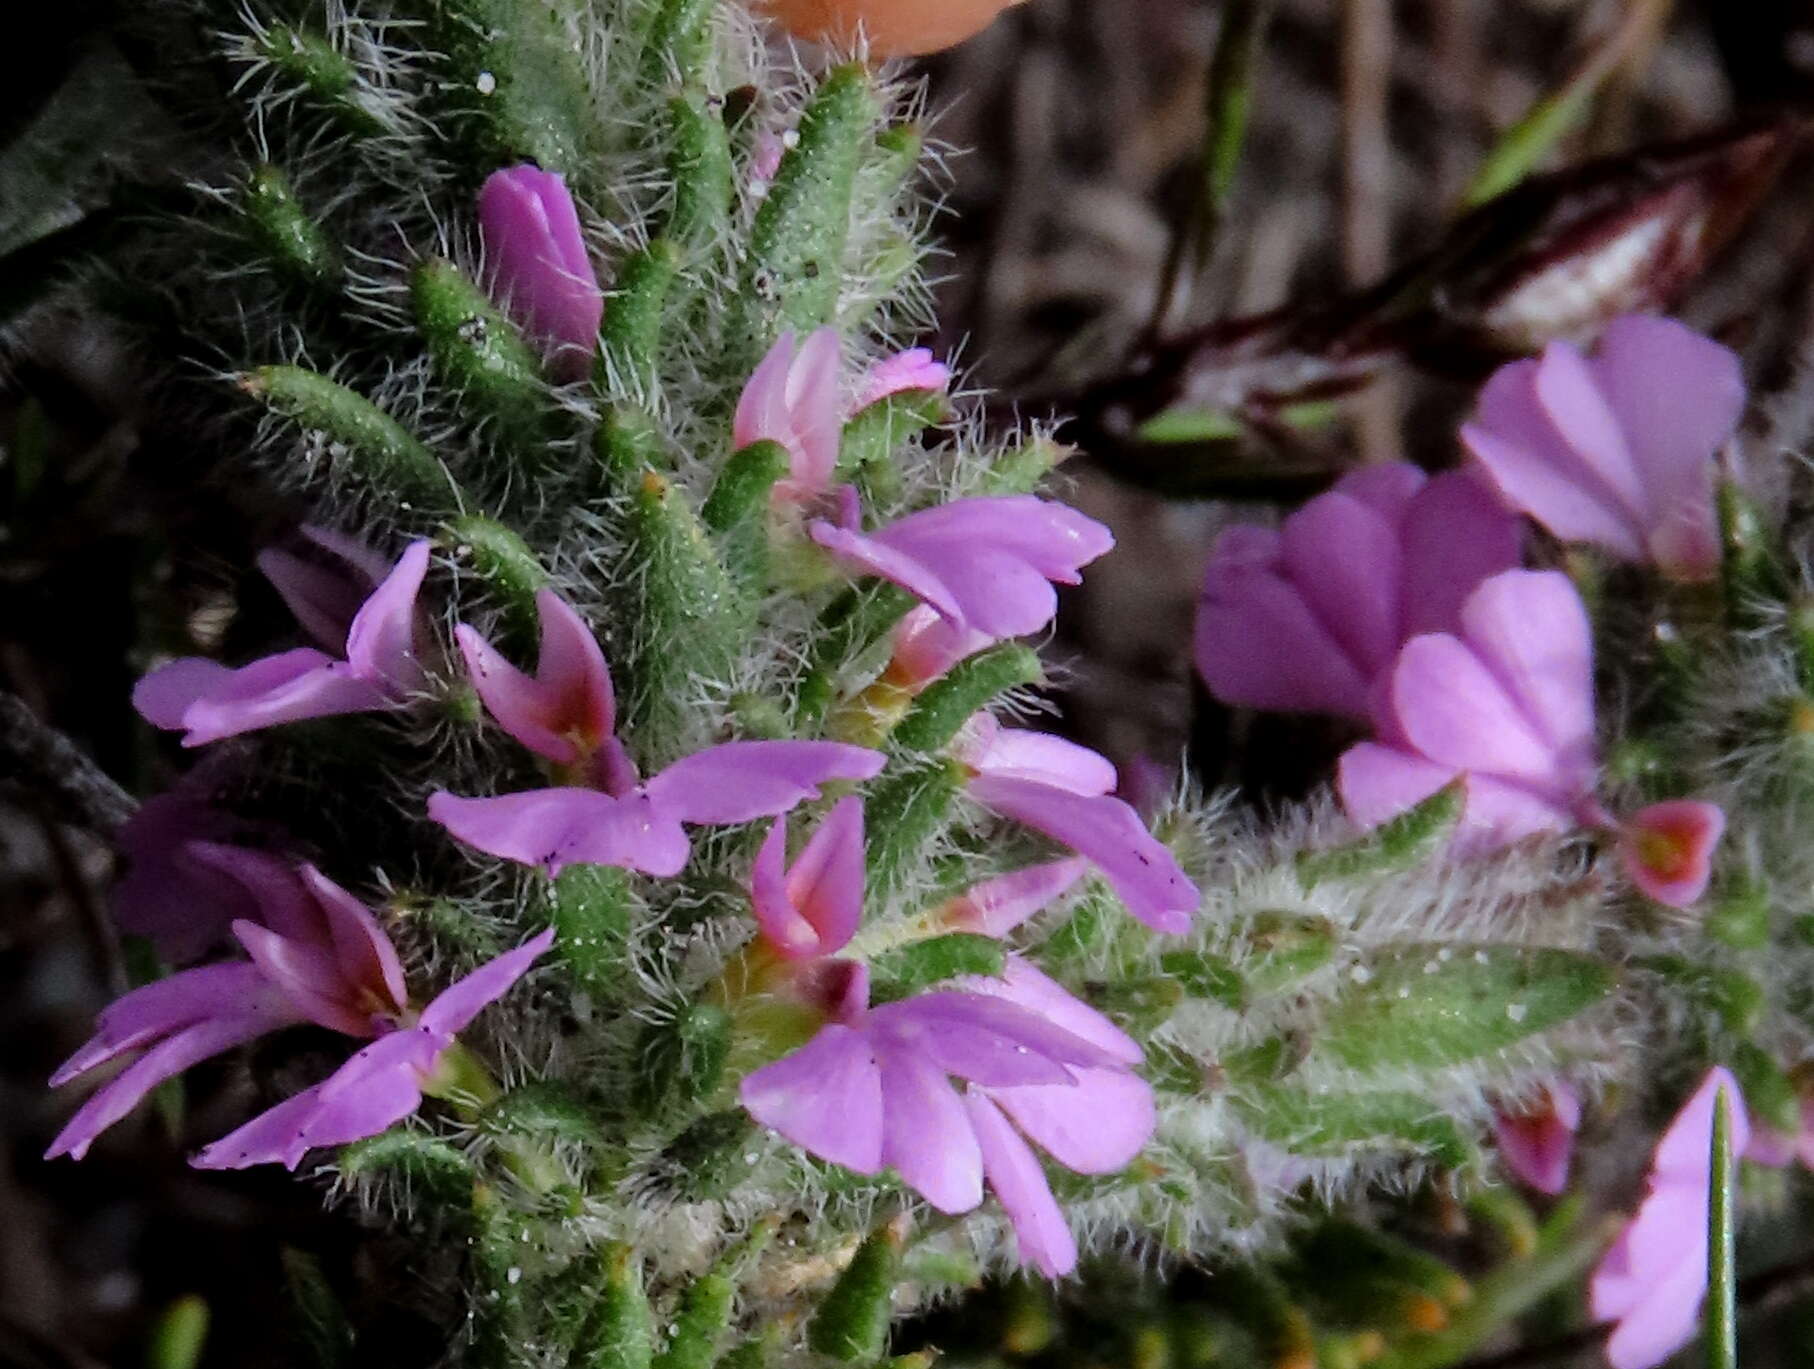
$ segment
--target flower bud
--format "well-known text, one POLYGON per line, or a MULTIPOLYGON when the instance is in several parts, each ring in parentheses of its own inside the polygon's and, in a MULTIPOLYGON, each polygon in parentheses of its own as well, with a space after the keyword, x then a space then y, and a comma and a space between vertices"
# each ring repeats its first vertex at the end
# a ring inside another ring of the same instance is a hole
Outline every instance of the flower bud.
POLYGON ((565 381, 585 376, 597 344, 604 301, 587 255, 575 206, 561 176, 526 163, 492 173, 479 193, 478 212, 488 267, 490 292, 522 326, 548 349, 555 373, 565 381))

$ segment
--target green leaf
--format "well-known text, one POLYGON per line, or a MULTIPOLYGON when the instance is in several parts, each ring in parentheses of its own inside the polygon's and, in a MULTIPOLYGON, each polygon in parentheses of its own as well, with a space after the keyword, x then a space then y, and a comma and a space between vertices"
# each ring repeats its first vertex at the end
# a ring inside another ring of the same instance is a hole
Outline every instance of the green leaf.
POLYGON ((468 1158, 454 1147, 423 1132, 403 1126, 342 1147, 337 1165, 344 1176, 359 1177, 388 1172, 396 1175, 411 1188, 438 1203, 470 1213, 476 1177, 468 1158))
POLYGON ((892 743, 898 750, 929 752, 944 749, 973 715, 1006 691, 1039 683, 1044 677, 1037 653, 1019 643, 1005 642, 968 657, 922 691, 892 734, 892 743))
POLYGON ((752 364, 768 341, 786 329, 803 333, 833 320, 842 276, 856 174, 870 148, 879 106, 870 71, 856 62, 832 69, 799 121, 799 141, 787 152, 756 217, 730 333, 750 354, 738 359, 752 364))
POLYGON ((843 428, 838 466, 839 478, 850 479, 869 465, 891 465, 899 446, 910 438, 949 419, 951 410, 947 397, 940 391, 912 390, 890 394, 862 409, 843 428))
POLYGON ((633 908, 630 879, 625 871, 611 866, 575 865, 564 868, 551 884, 552 920, 557 932, 556 950, 581 988, 607 1003, 621 990, 630 968, 630 940, 633 908))
POLYGON ((810 1325, 807 1339, 814 1350, 846 1363, 876 1359, 884 1353, 893 1313, 893 1297, 899 1272, 902 1241, 890 1223, 877 1230, 865 1240, 820 1305, 810 1325))
POLYGON ((654 1354, 653 1314, 644 1288, 642 1262, 629 1244, 613 1242, 605 1247, 600 1257, 603 1268, 603 1285, 594 1311, 569 1361, 570 1369, 648 1369, 654 1354))
POLYGON ((596 379, 607 392, 621 391, 642 399, 650 397, 655 389, 658 354, 668 297, 682 263, 680 247, 666 238, 657 238, 621 264, 603 321, 596 379))
POLYGON ((327 292, 339 286, 342 270, 341 256, 323 229, 301 205, 288 178, 277 168, 267 164, 252 168, 240 203, 254 244, 273 269, 298 285, 327 292))
POLYGON ((1350 879, 1416 867, 1448 841, 1466 803, 1465 779, 1458 778, 1357 841, 1323 851, 1301 853, 1297 861, 1299 879, 1306 891, 1323 881, 1350 879))
POLYGON ((338 463, 367 484, 424 509, 456 509, 465 503, 455 482, 441 461, 400 423, 363 396, 317 372, 296 366, 276 365, 256 369, 242 378, 239 387, 306 431, 326 437, 336 450, 338 463))
POLYGON ((1355 1069, 1442 1068, 1487 1056, 1566 1021, 1598 1002, 1616 982, 1611 968, 1595 958, 1569 951, 1496 945, 1410 944, 1386 947, 1357 961, 1351 982, 1330 1009, 1314 1041, 1314 1053, 1355 1069))
POLYGON ((634 1080, 634 1093, 638 1107, 651 1112, 677 1103, 698 1104, 713 1094, 722 1078, 730 1044, 730 1018, 723 1008, 709 1002, 687 1004, 671 1020, 649 1024, 643 1031, 634 1080))
POLYGON ((1000 939, 973 933, 958 932, 935 937, 895 949, 877 958, 872 964, 873 985, 872 998, 875 1002, 897 1001, 929 986, 962 976, 975 975, 998 978, 1004 973, 1007 951, 1000 939))
POLYGON ((547 415, 540 358, 486 293, 449 261, 430 257, 411 273, 411 298, 416 322, 438 376, 455 391, 470 423, 488 423, 504 445, 540 452, 545 444, 547 415))
POLYGON ((1395 1091, 1313 1092, 1282 1086, 1249 1088, 1231 1096, 1247 1124, 1265 1139, 1298 1154, 1328 1154, 1353 1150, 1404 1151, 1424 1155, 1453 1170, 1469 1166, 1477 1156, 1473 1140, 1457 1123, 1420 1095, 1395 1091))
POLYGON ((1231 937, 1232 944, 1227 955, 1195 950, 1166 951, 1161 957, 1161 967, 1180 981, 1195 996, 1213 999, 1239 1011, 1247 1007, 1257 998, 1275 994, 1332 962, 1339 942, 1334 925, 1326 918, 1269 909, 1255 915, 1231 937))

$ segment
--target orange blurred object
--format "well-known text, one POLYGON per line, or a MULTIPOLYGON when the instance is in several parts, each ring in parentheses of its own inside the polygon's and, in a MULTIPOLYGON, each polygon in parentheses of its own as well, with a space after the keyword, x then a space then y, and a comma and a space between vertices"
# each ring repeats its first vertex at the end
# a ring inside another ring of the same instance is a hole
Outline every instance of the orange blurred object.
POLYGON ((951 47, 986 28, 1002 11, 1023 0, 753 0, 756 11, 774 19, 796 37, 840 45, 854 45, 859 33, 868 40, 868 53, 877 58, 918 55, 951 47))

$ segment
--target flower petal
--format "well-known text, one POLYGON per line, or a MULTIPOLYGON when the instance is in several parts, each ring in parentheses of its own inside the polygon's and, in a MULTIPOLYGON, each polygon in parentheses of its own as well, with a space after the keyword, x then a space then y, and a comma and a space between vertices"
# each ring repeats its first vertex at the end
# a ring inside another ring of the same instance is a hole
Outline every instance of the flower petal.
POLYGON ((645 784, 646 795, 663 816, 691 824, 731 824, 779 814, 818 796, 822 785, 834 780, 867 780, 879 772, 886 760, 880 752, 842 743, 819 741, 739 741, 708 747, 673 763, 645 784))
POLYGON ((1398 530, 1404 558, 1400 628, 1402 640, 1432 631, 1459 632, 1462 606, 1482 581, 1522 564, 1523 523, 1474 470, 1450 471, 1432 478, 1411 501, 1398 530))
POLYGON ((100 1133, 127 1115, 153 1088, 198 1062, 297 1020, 287 1004, 267 990, 219 1004, 220 1011, 199 1019, 151 1046, 142 1056, 97 1091, 73 1116, 47 1149, 46 1159, 66 1154, 79 1161, 100 1133))
MULTIPOLYGON (((1287 578, 1310 605, 1322 627, 1341 645, 1341 653, 1369 681, 1387 666, 1400 643, 1399 612, 1403 567, 1396 527, 1360 500, 1332 491, 1310 501, 1284 521, 1281 542, 1287 578)), ((1239 641, 1235 649, 1245 649, 1251 644, 1239 641)))
POLYGON ((883 1162, 895 1169, 904 1184, 921 1194, 932 1206, 948 1215, 968 1211, 982 1202, 981 1150, 960 1097, 940 1069, 912 1049, 887 1049, 878 1040, 876 1053, 884 1107, 883 1162))
POLYGON ((1556 778, 1555 755, 1504 685, 1470 648, 1450 635, 1437 633, 1414 638, 1402 649, 1390 683, 1391 719, 1417 752, 1440 765, 1540 783, 1556 778))
POLYGON ((787 873, 786 890, 789 903, 799 910, 815 932, 820 954, 833 954, 848 942, 861 921, 865 883, 864 811, 861 798, 848 796, 839 800, 826 815, 787 873))
POLYGON ((64 1062, 48 1080, 55 1088, 123 1053, 141 1047, 256 998, 265 985, 256 966, 240 962, 226 962, 186 970, 130 991, 103 1009, 97 1018, 95 1035, 64 1062))
POLYGON ((1047 785, 986 774, 972 780, 968 793, 982 806, 1039 831, 1091 860, 1134 916, 1159 932, 1176 933, 1187 931, 1201 897, 1168 849, 1149 832, 1129 804, 1110 796, 1083 796, 1047 785))
POLYGON ((548 928, 510 951, 497 956, 456 981, 432 1000, 422 1012, 419 1025, 444 1042, 463 1030, 481 1010, 505 994, 555 942, 554 928, 548 928))
POLYGON ((262 659, 216 677, 208 693, 196 699, 183 711, 180 725, 188 729, 181 744, 191 748, 228 737, 296 721, 386 709, 393 701, 378 684, 356 677, 347 665, 311 648, 300 648, 262 659))
POLYGON ((1032 1265, 1048 1278, 1059 1278, 1074 1271, 1078 1254, 1075 1241, 1037 1158, 986 1094, 973 1088, 962 1097, 980 1148, 985 1178, 1012 1224, 1022 1261, 1032 1265))
POLYGON ((883 1165, 883 1098, 880 1073, 866 1035, 849 1027, 833 1024, 823 1028, 804 1047, 746 1077, 739 1089, 739 1100, 754 1119, 817 1157, 863 1174, 876 1174, 883 1165))
POLYGON ((431 543, 420 539, 408 546, 392 571, 365 602, 354 619, 347 637, 347 660, 354 675, 384 689, 392 699, 420 687, 426 675, 416 653, 416 604, 428 567, 431 543))
POLYGON ((1137 1075, 1121 1067, 1078 1070, 1076 1084, 996 1088, 989 1092, 1027 1136, 1068 1169, 1085 1174, 1107 1174, 1122 1170, 1146 1145, 1157 1126, 1156 1108, 1151 1087, 1137 1075))
POLYGON ((1223 556, 1229 535, 1225 533, 1207 570, 1194 628, 1194 662, 1213 696, 1234 706, 1284 712, 1321 712, 1358 717, 1366 716, 1369 680, 1358 662, 1351 660, 1293 583, 1272 569, 1239 564, 1223 556))
POLYGON ((1100 1012, 1078 999, 1022 955, 1008 955, 1003 976, 998 980, 974 975, 954 982, 968 992, 994 995, 1023 1008, 1048 1023, 1088 1043, 1105 1053, 1102 1063, 1138 1066, 1145 1056, 1141 1046, 1100 1012))
POLYGON ((1675 800, 1649 805, 1621 825, 1618 846, 1621 861, 1630 878, 1649 897, 1670 907, 1687 907, 1701 897, 1710 882, 1712 855, 1727 824, 1723 810, 1715 804, 1691 800, 1675 800))
POLYGON ((1067 892, 1088 871, 1088 862, 1081 857, 1070 857, 1035 865, 978 883, 949 903, 940 911, 940 924, 957 931, 965 931, 998 938, 1004 937, 1067 892))
POLYGON ((690 843, 677 820, 639 794, 620 799, 588 789, 554 788, 486 798, 465 798, 442 791, 429 797, 428 814, 460 841, 497 857, 543 868, 552 876, 570 864, 605 864, 666 878, 680 871, 690 855, 690 843))

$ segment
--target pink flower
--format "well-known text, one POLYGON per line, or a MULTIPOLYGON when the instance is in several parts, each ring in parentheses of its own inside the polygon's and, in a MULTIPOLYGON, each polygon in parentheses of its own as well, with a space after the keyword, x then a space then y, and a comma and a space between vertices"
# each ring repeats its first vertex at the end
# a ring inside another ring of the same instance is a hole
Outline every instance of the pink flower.
POLYGON ((1053 584, 1079 584, 1081 567, 1112 549, 1114 539, 1105 526, 1064 505, 1029 495, 966 498, 914 513, 868 535, 818 519, 810 525, 811 536, 851 570, 886 579, 915 595, 968 641, 999 641, 1039 631, 1051 621, 1058 605, 1053 584))
POLYGON ((303 524, 298 530, 305 543, 301 554, 274 546, 259 552, 255 563, 278 592, 301 626, 327 651, 339 651, 345 643, 360 609, 391 571, 391 564, 360 541, 327 528, 303 524))
MULTIPOLYGON (((1560 572, 1506 571, 1480 584, 1461 609, 1458 633, 1427 633, 1407 642, 1375 697, 1374 722, 1380 740, 1353 746, 1340 760, 1337 785, 1348 814, 1363 827, 1375 827, 1460 776, 1465 776, 1465 805, 1455 843, 1464 852, 1494 851, 1538 832, 1615 826, 1594 797, 1596 763, 1591 632, 1574 585, 1560 572)), ((1621 836, 1635 880, 1649 895, 1678 907, 1698 897, 1706 885, 1712 849, 1723 824, 1710 804, 1668 804, 1641 811, 1621 836)))
MULTIPOLYGON (((412 542, 392 570, 368 596, 347 625, 339 660, 315 648, 297 648, 233 669, 206 658, 185 658, 169 663, 141 679, 133 692, 134 707, 157 728, 185 731, 183 746, 194 747, 227 737, 299 720, 394 708, 423 684, 426 675, 418 657, 416 601, 428 566, 430 543, 412 542)), ((304 622, 314 631, 324 631, 333 620, 325 611, 305 611, 304 622)), ((276 581, 288 600, 299 591, 280 572, 276 581)))
POLYGON ((1071 888, 1088 871, 1089 861, 1075 856, 1031 866, 978 884, 940 908, 939 924, 955 932, 967 932, 1001 939, 1071 888))
POLYGON ((861 920, 865 869, 863 806, 859 798, 847 795, 833 806, 793 863, 785 868, 787 827, 785 816, 777 819, 758 854, 752 874, 751 897, 763 940, 787 961, 813 959, 831 954, 849 942, 861 920))
POLYGON ((935 359, 933 354, 928 348, 911 348, 892 355, 875 364, 864 379, 854 408, 861 410, 893 394, 911 391, 944 392, 952 379, 949 367, 935 359))
POLYGON ((587 787, 557 787, 486 798, 465 798, 441 790, 429 798, 429 814, 456 838, 487 853, 557 873, 568 864, 607 864, 663 877, 678 873, 691 853, 683 824, 731 824, 787 812, 832 780, 866 780, 878 773, 885 760, 880 752, 841 743, 814 741, 742 741, 704 748, 643 782, 614 733, 614 693, 607 663, 585 623, 550 591, 537 595, 543 636, 537 672, 531 677, 515 669, 475 632, 463 626, 457 635, 482 701, 505 730, 587 787))
POLYGON ((46 1158, 67 1153, 79 1160, 97 1134, 125 1116, 152 1088, 200 1060, 278 1028, 307 1020, 354 1037, 371 1037, 389 1029, 406 1011, 407 998, 402 969, 390 941, 365 907, 310 866, 298 867, 260 852, 196 843, 197 854, 241 885, 257 916, 235 920, 231 929, 251 960, 201 966, 127 993, 101 1014, 96 1035, 52 1076, 57 1086, 131 1051, 144 1051, 140 1058, 93 1094, 53 1142, 46 1158))
POLYGON ((1280 530, 1238 526, 1223 532, 1207 569, 1197 617, 1195 647, 1198 669, 1211 692, 1226 703, 1264 710, 1322 712, 1366 719, 1373 685, 1391 666, 1402 643, 1421 633, 1453 630, 1462 601, 1486 577, 1519 565, 1521 532, 1518 521, 1479 480, 1457 472, 1430 478, 1403 462, 1357 470, 1286 518, 1280 530))
POLYGON ((1685 907, 1698 899, 1710 881, 1712 854, 1723 833, 1726 819, 1722 809, 1713 804, 1692 800, 1674 800, 1648 805, 1619 827, 1618 849, 1621 861, 1632 881, 1649 897, 1668 906, 1685 907))
MULTIPOLYGON (((1143 1053, 1124 1033, 1019 957, 1009 955, 1003 979, 968 978, 904 1001, 869 1009, 865 967, 827 958, 843 948, 859 919, 862 905, 861 810, 853 798, 835 808, 777 889, 772 868, 779 860, 781 823, 765 847, 753 887, 763 945, 787 963, 796 995, 812 999, 829 1021, 804 1047, 745 1078, 739 1096, 752 1117, 816 1156, 867 1175, 888 1166, 940 1211, 962 1213, 981 1203, 984 1183, 996 1193, 1015 1230, 1023 1258, 1052 1278, 1075 1267, 1076 1245, 1027 1137, 1076 1173, 1109 1173, 1124 1167, 1149 1139, 1157 1121, 1150 1087, 1133 1072, 1143 1053)), ((1005 930, 1035 910, 1037 892, 1067 885, 1043 868, 990 881, 967 896, 976 908, 998 910, 988 922, 1005 930)))
POLYGON ((510 316, 548 351, 551 366, 561 380, 569 382, 585 378, 596 350, 604 302, 585 247, 575 206, 561 176, 526 163, 492 172, 480 190, 478 213, 486 262, 488 290, 510 316))
POLYGON ((885 675, 888 682, 914 693, 943 676, 957 663, 994 643, 989 635, 963 623, 953 623, 924 602, 909 611, 896 626, 893 636, 893 653, 885 675))
POLYGON ((413 1022, 398 1023, 352 1057, 324 1082, 292 1097, 203 1149, 191 1162, 199 1168, 224 1169, 279 1162, 293 1170, 310 1149, 340 1145, 380 1133, 417 1110, 425 1094, 445 1086, 438 1073, 444 1056, 456 1043, 455 1039, 481 1010, 503 995, 554 942, 551 928, 473 971, 436 996, 413 1022))
POLYGON ((1515 1111, 1500 1110, 1495 1113, 1494 1128, 1503 1160, 1520 1180, 1540 1193, 1557 1196, 1566 1186, 1575 1136, 1580 1124, 1582 1110, 1579 1096, 1567 1082, 1559 1078, 1547 1082, 1533 1104, 1515 1111))
POLYGON ((238 880, 206 858, 210 845, 253 840, 265 835, 260 825, 239 818, 213 806, 211 767, 201 766, 187 773, 174 789, 145 800, 120 830, 115 841, 125 861, 125 872, 112 888, 113 917, 123 931, 150 939, 162 959, 175 965, 194 961, 225 938, 234 919, 256 916, 256 897, 238 880))
POLYGON ((1159 932, 1185 932, 1201 897, 1167 848, 1148 831, 1134 809, 1111 794, 1118 780, 1114 766, 1098 753, 1051 735, 1002 727, 992 716, 978 713, 967 726, 954 752, 971 773, 967 793, 983 807, 1038 831, 1087 858, 1097 868, 1134 916, 1159 932))
POLYGON ((1735 429, 1745 402, 1745 387, 1736 355, 1671 319, 1634 315, 1610 323, 1593 358, 1564 341, 1551 342, 1540 358, 1513 362, 1496 372, 1481 393, 1474 421, 1462 429, 1462 439, 1507 499, 1563 540, 1593 543, 1627 561, 1652 562, 1674 579, 1706 579, 1718 568, 1719 546, 1713 503, 1713 456, 1735 429))
POLYGON ((1606 1349, 1612 1369, 1652 1369, 1693 1337, 1708 1278, 1708 1217, 1711 1181, 1711 1138, 1716 1095, 1723 1091, 1728 1106, 1733 1156, 1744 1153, 1749 1143, 1748 1118, 1739 1088, 1727 1069, 1714 1068, 1671 1123, 1656 1147, 1644 1201, 1594 1272, 1590 1282, 1591 1309, 1596 1320, 1617 1320, 1606 1349))
POLYGON ((637 773, 615 734, 615 694, 608 666, 593 634, 576 612, 553 592, 544 588, 535 594, 542 637, 536 675, 528 677, 513 666, 475 630, 462 622, 454 632, 474 686, 488 711, 509 735, 537 754, 588 783, 614 793, 635 787, 637 773))
POLYGON ((835 328, 823 327, 812 332, 798 347, 793 332, 783 333, 755 369, 742 392, 733 420, 733 444, 738 450, 765 439, 780 444, 789 454, 790 472, 777 488, 779 498, 805 504, 829 492, 836 471, 842 434, 843 414, 840 396, 841 361, 839 336, 835 328))

